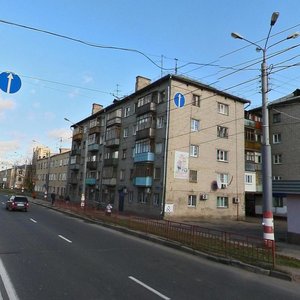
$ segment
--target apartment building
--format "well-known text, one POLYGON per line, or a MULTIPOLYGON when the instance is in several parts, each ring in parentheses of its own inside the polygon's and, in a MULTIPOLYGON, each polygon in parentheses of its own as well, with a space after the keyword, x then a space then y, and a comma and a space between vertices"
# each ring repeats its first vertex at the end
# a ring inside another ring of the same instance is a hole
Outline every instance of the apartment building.
POLYGON ((245 201, 246 215, 253 216, 258 214, 262 214, 262 162, 261 151, 262 129, 262 120, 260 116, 249 112, 245 112, 245 201))
POLYGON ((83 191, 87 205, 94 204, 104 205, 109 202, 113 204, 115 210, 135 213, 146 216, 172 218, 187 218, 212 217, 243 218, 245 214, 244 195, 244 106, 248 101, 187 78, 175 75, 167 75, 154 82, 141 76, 137 76, 135 93, 120 100, 115 100, 113 104, 105 108, 99 105, 94 105, 90 116, 73 125, 73 135, 68 182, 68 192, 71 198, 80 201, 83 191))
MULTIPOLYGON (((60 149, 60 153, 51 155, 50 156, 50 151, 48 157, 43 157, 35 159, 35 187, 34 189, 35 193, 42 197, 48 198, 51 193, 55 193, 57 198, 63 198, 67 195, 66 193, 67 179, 70 151, 69 149, 60 149)), ((36 156, 36 153, 33 155, 36 156)))

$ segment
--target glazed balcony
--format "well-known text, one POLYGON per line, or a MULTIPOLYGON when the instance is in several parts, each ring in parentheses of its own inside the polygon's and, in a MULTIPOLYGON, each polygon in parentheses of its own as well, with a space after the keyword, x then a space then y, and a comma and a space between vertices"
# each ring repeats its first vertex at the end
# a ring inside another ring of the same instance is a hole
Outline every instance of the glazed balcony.
POLYGON ((153 177, 148 176, 146 177, 135 177, 133 180, 133 185, 143 187, 151 187, 153 182, 153 177))
POLYGON ((155 156, 153 152, 149 152, 145 153, 141 153, 135 154, 134 161, 135 163, 144 162, 154 162, 154 160, 155 156))
POLYGON ((90 152, 95 151, 99 151, 100 147, 101 146, 97 143, 93 143, 93 144, 88 145, 88 151, 92 151, 90 152))
POLYGON ((88 185, 95 185, 96 183, 96 178, 86 178, 85 180, 85 184, 88 185))
POLYGON ((117 179, 115 178, 104 178, 103 177, 102 182, 103 185, 114 186, 116 185, 117 179))

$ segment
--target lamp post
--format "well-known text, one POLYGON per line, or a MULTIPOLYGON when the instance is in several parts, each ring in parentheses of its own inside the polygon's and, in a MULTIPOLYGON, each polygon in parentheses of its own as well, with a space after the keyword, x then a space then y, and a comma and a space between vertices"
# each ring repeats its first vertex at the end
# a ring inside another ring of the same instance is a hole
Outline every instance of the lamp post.
MULTIPOLYGON (((85 208, 86 204, 86 196, 85 198, 86 190, 86 184, 87 166, 88 146, 88 140, 86 136, 86 141, 84 151, 84 156, 83 173, 83 181, 81 197, 81 207, 84 208, 85 208)), ((86 133, 83 126, 78 125, 72 122, 67 118, 64 118, 64 120, 71 123, 74 127, 78 127, 82 129, 84 134, 86 133)))
POLYGON ((269 30, 264 47, 261 46, 243 37, 237 33, 231 33, 231 36, 234 38, 243 40, 257 47, 256 50, 262 52, 261 74, 261 78, 262 106, 262 130, 263 134, 262 139, 262 166, 263 200, 263 233, 264 241, 266 246, 275 246, 274 235, 274 225, 272 207, 272 169, 271 148, 269 140, 269 122, 268 99, 268 68, 266 60, 266 53, 269 48, 276 45, 285 40, 295 38, 299 36, 299 33, 295 33, 280 41, 272 45, 268 46, 268 42, 272 28, 275 24, 278 18, 279 14, 278 12, 274 12, 271 17, 270 27, 269 30))

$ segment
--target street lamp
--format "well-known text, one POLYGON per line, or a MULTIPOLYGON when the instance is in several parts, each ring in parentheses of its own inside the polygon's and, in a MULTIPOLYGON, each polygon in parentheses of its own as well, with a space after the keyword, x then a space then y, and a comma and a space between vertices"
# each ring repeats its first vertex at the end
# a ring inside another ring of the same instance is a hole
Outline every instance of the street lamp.
MULTIPOLYGON (((84 208, 85 208, 86 202, 85 194, 86 192, 86 184, 87 166, 88 146, 88 140, 86 137, 86 142, 84 152, 84 157, 83 174, 83 181, 81 197, 81 207, 84 208)), ((85 133, 86 133, 83 126, 79 125, 76 124, 71 121, 67 118, 64 118, 64 120, 71 123, 74 127, 78 127, 82 129, 84 134, 85 133)))
POLYGON ((295 38, 299 36, 299 33, 295 33, 280 41, 268 47, 268 42, 272 28, 275 24, 278 18, 279 14, 277 11, 272 14, 269 31, 266 39, 264 47, 262 47, 256 43, 249 40, 237 33, 231 33, 231 36, 236 39, 240 39, 245 41, 257 47, 256 50, 258 51, 262 51, 261 76, 262 88, 261 86, 262 98, 262 130, 263 134, 262 139, 262 172, 263 194, 263 235, 265 243, 267 246, 275 246, 274 241, 274 225, 272 207, 272 170, 271 147, 269 141, 269 123, 268 100, 268 76, 266 58, 266 53, 269 48, 287 39, 295 38), (269 245, 269 241, 271 241, 270 245, 269 245))

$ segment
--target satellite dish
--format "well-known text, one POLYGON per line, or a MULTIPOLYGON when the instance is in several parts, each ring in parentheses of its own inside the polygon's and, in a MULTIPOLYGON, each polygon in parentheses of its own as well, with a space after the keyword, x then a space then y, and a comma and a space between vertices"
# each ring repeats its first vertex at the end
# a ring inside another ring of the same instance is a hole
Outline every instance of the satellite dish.
POLYGON ((218 187, 217 181, 212 181, 211 185, 211 189, 214 191, 215 191, 219 188, 218 187))

